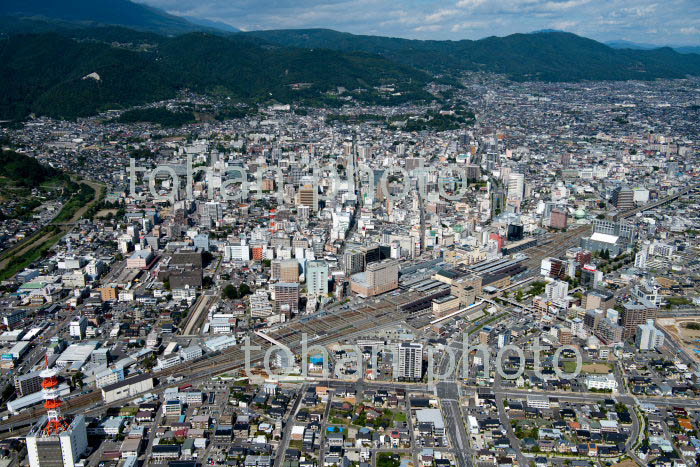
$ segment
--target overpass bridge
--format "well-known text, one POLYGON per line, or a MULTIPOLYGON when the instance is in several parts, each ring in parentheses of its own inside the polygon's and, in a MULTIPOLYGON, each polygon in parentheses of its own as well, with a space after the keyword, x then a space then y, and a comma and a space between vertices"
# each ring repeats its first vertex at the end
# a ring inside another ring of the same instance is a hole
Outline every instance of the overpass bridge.
POLYGON ((674 201, 683 196, 699 188, 700 188, 700 182, 698 182, 689 186, 674 194, 670 195, 648 204, 639 207, 632 210, 619 213, 615 216, 615 220, 627 219, 634 216, 639 213, 655 209, 674 201))

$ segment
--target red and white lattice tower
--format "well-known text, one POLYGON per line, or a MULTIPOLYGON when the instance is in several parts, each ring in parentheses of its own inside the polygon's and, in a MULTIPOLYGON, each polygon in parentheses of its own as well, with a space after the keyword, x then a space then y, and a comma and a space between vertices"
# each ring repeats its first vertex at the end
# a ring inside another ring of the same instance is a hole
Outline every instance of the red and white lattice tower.
POLYGON ((44 430, 47 435, 56 435, 64 431, 68 428, 69 424, 61 415, 60 409, 63 404, 59 394, 59 380, 57 375, 57 371, 48 367, 48 356, 46 368, 40 373, 40 377, 43 378, 42 385, 48 421, 44 430))

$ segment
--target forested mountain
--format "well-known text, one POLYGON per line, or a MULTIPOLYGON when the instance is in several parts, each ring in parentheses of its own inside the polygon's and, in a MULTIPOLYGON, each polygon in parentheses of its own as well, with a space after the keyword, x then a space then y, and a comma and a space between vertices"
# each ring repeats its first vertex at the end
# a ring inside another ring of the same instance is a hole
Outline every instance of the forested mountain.
MULTIPOLYGON (((430 96, 421 89, 431 79, 428 74, 375 55, 355 52, 346 53, 324 49, 315 50, 281 47, 263 47, 246 38, 193 33, 170 38, 136 33, 139 41, 150 41, 150 47, 139 51, 85 38, 76 40, 61 34, 13 35, 0 41, 0 119, 20 119, 30 113, 69 118, 90 115, 107 108, 119 108, 173 97, 179 89, 186 88, 204 93, 208 92, 245 99, 274 99, 285 102, 301 99, 330 99, 325 93, 341 87, 349 90, 364 89, 357 97, 370 101, 377 98, 379 102, 430 96), (385 84, 393 84, 402 96, 379 96, 373 88, 385 84)), ((127 39, 128 31, 117 28, 99 30, 100 35, 127 39)))
MULTIPOLYGON (((605 44, 616 49, 626 49, 649 50, 663 48, 657 45, 643 43, 637 43, 623 40, 607 41, 605 44)), ((668 46, 677 52, 684 54, 687 54, 691 53, 700 54, 700 46, 689 46, 670 45, 668 46)))
POLYGON ((56 21, 65 25, 120 25, 140 30, 156 32, 166 34, 179 34, 196 31, 207 30, 215 31, 222 28, 209 21, 204 25, 202 20, 195 19, 200 25, 181 17, 168 14, 161 10, 127 0, 3 0, 0 4, 0 15, 18 18, 41 19, 52 21, 56 21))
POLYGON ((425 41, 349 34, 325 29, 257 31, 245 33, 177 32, 199 27, 180 18, 125 0, 70 0, 59 2, 47 0, 4 0, 0 10, 0 24, 0 119, 22 119, 31 113, 68 118, 91 115, 104 109, 122 108, 174 97, 179 90, 187 89, 202 93, 213 93, 251 101, 303 101, 310 105, 339 106, 350 97, 369 104, 393 104, 434 98, 423 89, 439 73, 446 82, 466 71, 484 71, 502 74, 514 80, 572 81, 677 78, 700 74, 700 54, 681 54, 669 48, 649 50, 616 49, 595 41, 557 30, 462 41, 425 41), (94 26, 106 22, 112 26, 94 26))
POLYGON ((457 72, 467 70, 479 70, 506 74, 514 80, 546 80, 551 81, 680 78, 689 74, 700 75, 700 55, 678 53, 669 48, 649 50, 614 49, 604 44, 566 32, 550 31, 526 34, 515 34, 504 37, 490 37, 475 41, 468 40, 454 41, 428 41, 348 34, 326 29, 310 29, 306 30, 283 30, 255 31, 243 34, 285 46, 324 48, 342 51, 361 51, 381 55, 393 61, 432 72, 457 72))

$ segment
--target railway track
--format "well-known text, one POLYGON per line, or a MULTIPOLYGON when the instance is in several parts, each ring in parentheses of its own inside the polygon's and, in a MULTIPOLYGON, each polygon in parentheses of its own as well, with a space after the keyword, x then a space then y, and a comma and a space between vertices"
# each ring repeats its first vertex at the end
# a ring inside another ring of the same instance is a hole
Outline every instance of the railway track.
MULTIPOLYGON (((349 340, 364 333, 394 324, 405 323, 405 316, 396 310, 396 305, 387 301, 381 301, 361 310, 349 310, 344 313, 323 316, 305 323, 295 322, 270 334, 271 338, 278 340, 295 353, 301 350, 301 337, 304 332, 310 335, 323 335, 308 345, 327 345, 342 340, 349 340)), ((175 384, 196 383, 220 374, 245 368, 245 353, 239 346, 213 354, 198 361, 185 363, 157 372, 153 376, 159 379, 160 386, 149 392, 158 393, 173 385, 165 382, 170 376, 185 376, 175 384)), ((73 413, 79 411, 87 415, 96 414, 110 407, 121 406, 136 398, 125 399, 89 408, 102 400, 101 391, 94 391, 65 401, 63 408, 66 413, 73 413)), ((8 419, 0 425, 0 439, 17 436, 16 430, 30 425, 46 412, 44 408, 34 408, 8 419)), ((250 346, 259 346, 261 350, 250 351, 251 366, 261 363, 269 344, 260 337, 252 336, 250 340, 250 346)))
MULTIPOLYGON (((406 316, 400 312, 397 304, 386 299, 367 302, 361 310, 349 309, 343 312, 333 312, 305 321, 299 320, 268 334, 294 352, 301 350, 301 338, 304 333, 310 336, 321 336, 308 344, 319 345, 326 345, 342 340, 348 340, 355 336, 393 324, 406 324, 406 316)), ((222 373, 244 369, 245 352, 239 346, 208 356, 199 361, 189 362, 160 371, 152 375, 160 380, 160 386, 152 392, 157 393, 170 386, 163 381, 172 376, 184 376, 184 381, 194 383, 222 373)), ((537 248, 527 261, 529 267, 538 270, 541 259, 568 248, 589 231, 591 226, 581 226, 558 235, 545 245, 537 248)), ((46 412, 43 408, 34 408, 8 419, 0 425, 0 439, 8 436, 7 430, 29 425, 46 412)), ((98 404, 102 398, 100 391, 94 391, 65 401, 64 409, 68 413, 98 404)), ((265 354, 265 350, 251 351, 251 365, 261 362, 265 354)), ((266 349, 269 343, 254 335, 250 340, 251 345, 266 349)), ((98 412, 111 406, 107 404, 102 404, 90 410, 85 414, 98 412)), ((112 405, 122 405, 128 400, 121 400, 112 405)), ((177 383, 182 385, 182 379, 177 383)))

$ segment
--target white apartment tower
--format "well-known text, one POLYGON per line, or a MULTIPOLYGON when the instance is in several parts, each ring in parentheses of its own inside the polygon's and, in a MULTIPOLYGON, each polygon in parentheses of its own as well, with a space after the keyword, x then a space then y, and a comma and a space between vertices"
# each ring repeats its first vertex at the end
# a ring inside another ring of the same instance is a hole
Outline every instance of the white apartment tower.
POLYGON ((327 264, 324 261, 318 260, 307 262, 306 271, 307 292, 309 297, 313 297, 324 296, 328 294, 328 285, 329 269, 327 264))
POLYGON ((402 343, 398 345, 398 361, 395 365, 395 378, 401 380, 420 380, 422 377, 422 365, 423 345, 415 343, 402 343))
POLYGON ((525 182, 524 175, 519 173, 511 173, 508 179, 508 185, 507 189, 508 199, 515 200, 521 200, 524 198, 525 186, 525 182))

